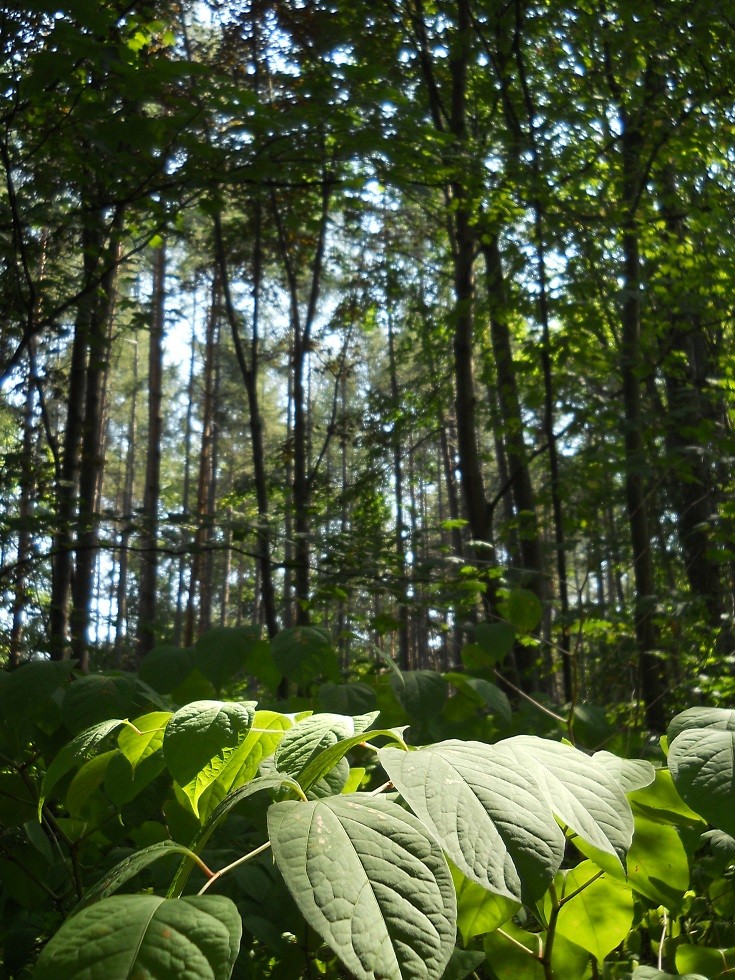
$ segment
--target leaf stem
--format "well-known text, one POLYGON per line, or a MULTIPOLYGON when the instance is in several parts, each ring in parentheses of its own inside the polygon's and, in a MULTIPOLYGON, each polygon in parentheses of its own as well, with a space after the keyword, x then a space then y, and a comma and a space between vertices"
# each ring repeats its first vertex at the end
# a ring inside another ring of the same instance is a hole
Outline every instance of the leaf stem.
POLYGON ((536 960, 541 960, 541 956, 539 954, 535 953, 501 928, 497 928, 496 932, 501 935, 513 945, 536 960))
POLYGON ((203 895, 213 883, 214 884, 217 880, 230 871, 262 853, 272 846, 269 840, 262 845, 221 869, 212 875, 209 879, 202 887, 197 895, 203 895))

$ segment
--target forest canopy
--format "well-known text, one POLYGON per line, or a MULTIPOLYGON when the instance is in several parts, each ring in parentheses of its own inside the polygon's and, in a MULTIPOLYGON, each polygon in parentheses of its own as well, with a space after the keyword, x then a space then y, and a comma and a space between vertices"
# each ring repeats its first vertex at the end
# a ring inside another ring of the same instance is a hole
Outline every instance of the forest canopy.
POLYGON ((352 978, 356 980, 723 980, 735 970, 735 115, 735 2, 605 0, 0 0, 0 980, 352 978))
POLYGON ((691 4, 437 0, 214 0, 192 3, 37 1, 1 5, 0 387, 0 657, 11 667, 32 659, 74 660, 81 670, 134 669, 156 645, 187 649, 212 627, 255 627, 270 640, 291 627, 317 628, 334 643, 343 675, 395 661, 402 670, 452 671, 469 659, 490 656, 511 699, 527 694, 551 704, 590 702, 663 733, 675 709, 732 695, 734 571, 733 438, 733 6, 691 4))

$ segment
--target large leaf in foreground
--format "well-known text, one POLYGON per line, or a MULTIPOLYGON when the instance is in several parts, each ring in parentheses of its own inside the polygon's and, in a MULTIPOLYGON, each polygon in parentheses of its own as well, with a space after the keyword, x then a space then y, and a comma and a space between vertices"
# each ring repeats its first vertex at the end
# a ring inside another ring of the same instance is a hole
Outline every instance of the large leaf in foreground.
POLYGON ((670 745, 668 760, 670 773, 677 790, 684 802, 713 825, 731 836, 735 836, 735 730, 703 729, 686 729, 679 734, 670 745))
POLYGON ((555 816, 593 846, 615 857, 623 866, 632 838, 634 826, 632 812, 621 783, 605 764, 568 745, 535 736, 521 735, 502 741, 496 747, 513 753, 521 770, 532 775, 543 791, 543 797, 555 816))
POLYGON ((255 712, 255 702, 234 703, 212 700, 205 700, 191 703, 177 711, 167 725, 163 741, 163 753, 169 770, 191 802, 194 811, 198 814, 198 801, 207 788, 217 780, 238 748, 245 740, 252 726, 255 712))
POLYGON ((456 900, 450 872, 440 849, 418 820, 394 802, 361 793, 311 802, 286 802, 274 804, 268 811, 268 827, 276 862, 303 916, 337 954, 357 980, 404 980, 441 978, 454 946, 456 927, 456 900))
POLYGON ((397 789, 466 877, 494 893, 518 902, 533 901, 542 895, 561 863, 564 851, 564 837, 549 808, 540 803, 541 792, 534 779, 524 772, 513 757, 497 747, 482 743, 451 740, 411 753, 387 747, 379 751, 379 759, 397 789))
POLYGON ((165 899, 151 895, 123 895, 109 897, 86 908, 66 922, 45 948, 38 962, 34 975, 37 980, 68 980, 75 977, 124 979, 138 977, 154 980, 180 980, 183 976, 194 980, 226 980, 231 974, 239 949, 241 930, 240 917, 233 902, 222 896, 198 896, 182 899, 165 899))
POLYGON ((633 817, 621 785, 606 767, 570 746, 530 736, 518 736, 493 745, 452 740, 405 754, 389 747, 381 750, 378 757, 395 786, 466 876, 491 891, 517 901, 530 902, 541 896, 561 864, 564 843, 556 818, 617 862, 622 862, 632 839, 633 817))

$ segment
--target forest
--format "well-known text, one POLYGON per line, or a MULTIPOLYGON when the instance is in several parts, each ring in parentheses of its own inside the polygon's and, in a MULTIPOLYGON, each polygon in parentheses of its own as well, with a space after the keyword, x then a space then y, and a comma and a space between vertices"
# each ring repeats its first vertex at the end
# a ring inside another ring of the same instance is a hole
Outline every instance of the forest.
POLYGON ((735 967, 735 357, 735 3, 500 0, 14 0, 0 4, 0 953, 0 977, 330 977, 566 980, 724 976, 735 967), (184 943, 162 956, 159 927, 184 943), (99 940, 110 915, 129 930, 99 940))

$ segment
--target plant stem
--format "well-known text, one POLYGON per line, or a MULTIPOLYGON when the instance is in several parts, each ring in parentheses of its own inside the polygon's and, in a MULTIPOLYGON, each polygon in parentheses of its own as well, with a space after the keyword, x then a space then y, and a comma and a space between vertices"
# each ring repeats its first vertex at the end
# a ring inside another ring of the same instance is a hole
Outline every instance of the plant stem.
POLYGON ((209 879, 202 887, 197 895, 203 895, 208 889, 214 883, 225 874, 237 867, 262 853, 272 846, 269 840, 262 845, 213 874, 209 879))

